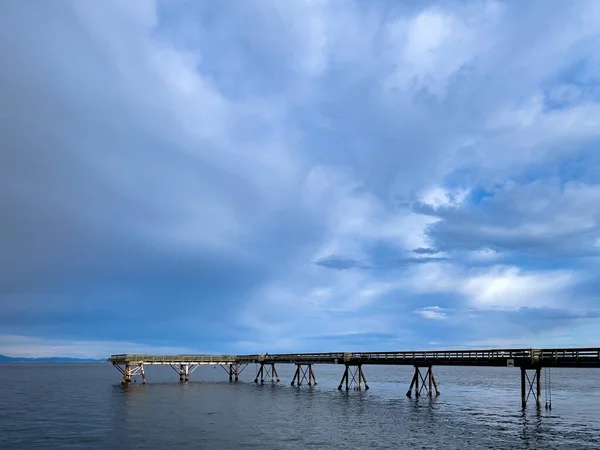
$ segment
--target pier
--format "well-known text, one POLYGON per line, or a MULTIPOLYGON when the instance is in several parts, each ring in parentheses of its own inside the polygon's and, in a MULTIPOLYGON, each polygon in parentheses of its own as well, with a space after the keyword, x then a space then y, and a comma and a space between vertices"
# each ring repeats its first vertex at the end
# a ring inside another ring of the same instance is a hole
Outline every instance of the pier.
POLYGON ((178 374, 181 382, 189 381, 191 375, 200 365, 217 365, 223 368, 230 382, 237 382, 241 373, 251 364, 259 365, 254 382, 280 382, 276 368, 277 364, 296 364, 296 370, 290 384, 300 386, 304 383, 310 386, 317 384, 315 365, 324 364, 335 364, 343 366, 338 390, 369 390, 364 365, 410 365, 415 368, 406 396, 413 397, 440 395, 433 368, 439 366, 506 367, 520 368, 520 378, 522 406, 526 406, 530 396, 534 398, 537 406, 541 408, 541 372, 543 368, 600 368, 600 348, 566 348, 559 349, 433 350, 429 351, 383 352, 309 353, 240 355, 210 355, 192 354, 170 355, 120 354, 110 356, 109 360, 122 375, 122 384, 127 385, 134 376, 140 376, 144 385, 146 381, 145 365, 168 365, 178 374))

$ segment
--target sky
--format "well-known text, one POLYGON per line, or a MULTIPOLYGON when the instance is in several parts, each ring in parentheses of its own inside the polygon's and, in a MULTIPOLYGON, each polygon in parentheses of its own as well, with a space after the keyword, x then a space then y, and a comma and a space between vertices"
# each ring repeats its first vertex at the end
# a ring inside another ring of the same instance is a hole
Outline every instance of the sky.
POLYGON ((238 353, 600 346, 600 1, 407 1, 371 0, 75 1, 0 1, 0 353, 10 356, 106 357, 114 353, 238 353))

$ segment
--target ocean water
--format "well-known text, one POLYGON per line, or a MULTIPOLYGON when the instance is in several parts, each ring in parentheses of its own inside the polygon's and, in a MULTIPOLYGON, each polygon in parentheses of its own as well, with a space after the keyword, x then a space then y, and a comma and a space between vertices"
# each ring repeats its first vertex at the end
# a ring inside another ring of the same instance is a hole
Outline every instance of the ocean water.
POLYGON ((190 382, 181 384, 176 373, 168 367, 150 366, 146 368, 148 385, 141 385, 141 379, 127 387, 120 386, 121 375, 108 363, 84 364, 0 364, 0 449, 225 449, 391 449, 404 448, 431 449, 498 448, 556 449, 600 448, 600 369, 551 369, 553 411, 537 410, 532 399, 525 410, 521 409, 519 369, 497 368, 433 367, 442 394, 436 398, 421 397, 417 400, 405 397, 412 375, 412 367, 389 367, 363 366, 371 390, 346 392, 337 390, 344 366, 314 366, 318 387, 290 387, 294 366, 278 365, 281 383, 253 384, 256 366, 248 365, 237 384, 228 382, 227 374, 219 367, 202 367, 192 374, 190 382))

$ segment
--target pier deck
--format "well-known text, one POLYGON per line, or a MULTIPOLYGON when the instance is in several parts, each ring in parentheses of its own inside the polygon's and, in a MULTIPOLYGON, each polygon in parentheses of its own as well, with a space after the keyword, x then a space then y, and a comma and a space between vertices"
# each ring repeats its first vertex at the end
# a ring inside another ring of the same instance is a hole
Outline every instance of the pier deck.
POLYGON ((230 382, 237 381, 240 374, 250 364, 260 364, 254 381, 263 383, 269 376, 272 382, 280 382, 276 368, 276 364, 296 364, 296 370, 291 385, 302 385, 305 381, 309 386, 318 384, 312 366, 316 364, 339 364, 345 367, 338 389, 355 390, 369 389, 363 367, 365 365, 411 365, 416 369, 406 396, 412 396, 413 388, 415 396, 419 397, 424 391, 426 395, 439 395, 438 386, 432 370, 432 366, 449 366, 514 367, 520 368, 522 404, 524 408, 529 397, 532 393, 538 407, 541 407, 541 369, 546 368, 600 368, 600 348, 564 348, 562 349, 536 349, 440 350, 396 352, 350 352, 229 355, 188 354, 172 355, 122 354, 113 355, 108 359, 123 375, 122 384, 126 385, 138 374, 146 384, 144 365, 168 365, 179 374, 181 382, 188 381, 191 374, 201 365, 219 365, 228 373, 230 382), (533 378, 529 377, 528 371, 534 371, 533 378))

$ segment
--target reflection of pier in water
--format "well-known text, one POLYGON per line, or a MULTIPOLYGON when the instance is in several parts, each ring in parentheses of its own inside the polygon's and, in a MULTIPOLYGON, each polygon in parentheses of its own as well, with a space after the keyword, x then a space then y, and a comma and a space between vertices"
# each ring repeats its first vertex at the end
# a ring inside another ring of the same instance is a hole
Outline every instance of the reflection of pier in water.
POLYGON ((145 365, 168 365, 179 374, 181 382, 188 381, 192 373, 201 365, 219 365, 226 371, 230 382, 237 382, 242 371, 250 364, 260 364, 254 381, 262 383, 269 380, 274 383, 280 381, 275 364, 296 364, 296 369, 291 385, 301 386, 305 381, 309 386, 317 384, 313 364, 337 364, 344 365, 344 370, 338 389, 353 390, 369 389, 363 365, 412 365, 415 369, 407 396, 440 395, 433 371, 433 366, 519 367, 521 371, 521 394, 523 408, 532 394, 539 408, 541 405, 541 368, 600 368, 600 348, 567 348, 563 349, 451 350, 404 352, 319 353, 248 355, 161 355, 127 354, 113 355, 108 359, 123 375, 122 384, 128 384, 134 376, 141 376, 143 383, 146 383, 145 365))

